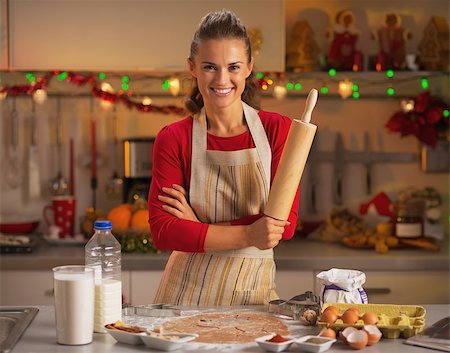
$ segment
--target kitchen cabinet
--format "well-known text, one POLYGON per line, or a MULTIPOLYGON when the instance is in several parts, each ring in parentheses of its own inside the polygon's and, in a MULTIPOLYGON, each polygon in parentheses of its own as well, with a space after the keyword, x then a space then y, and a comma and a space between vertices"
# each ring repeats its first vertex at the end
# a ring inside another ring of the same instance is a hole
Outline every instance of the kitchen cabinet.
POLYGON ((136 305, 143 304, 148 304, 153 302, 163 271, 130 271, 130 304, 136 305))
MULTIPOLYGON (((10 270, 6 271, 2 270, 0 273, 0 305, 5 306, 40 305, 53 305, 54 301, 53 292, 53 275, 52 271, 16 271, 10 270)), ((125 299, 130 297, 130 273, 127 271, 122 271, 122 291, 125 299)))
POLYGON ((313 271, 299 271, 277 270, 275 279, 276 285, 276 291, 280 298, 286 300, 291 298, 296 295, 305 293, 307 291, 312 291, 314 287, 313 271))
POLYGON ((8 34, 7 27, 8 29, 7 14, 7 0, 0 0, 0 70, 4 70, 8 69, 8 34))
MULTIPOLYGON (((363 287, 368 296, 369 303, 386 304, 403 304, 418 305, 426 303, 435 304, 435 303, 444 304, 449 303, 450 296, 449 289, 449 278, 448 271, 442 271, 438 270, 432 271, 375 271, 367 270, 363 271, 366 275, 366 282, 363 287)), ((315 278, 315 289, 316 293, 320 293, 321 287, 320 281, 315 278)), ((316 275, 321 271, 316 271, 316 275)))
POLYGON ((186 59, 189 53, 191 39, 199 21, 209 11, 227 8, 236 12, 248 29, 259 30, 263 39, 258 60, 258 70, 279 71, 284 70, 284 1, 262 0, 187 0, 96 0, 88 1, 66 0, 62 1, 46 0, 14 0, 9 2, 10 70, 52 70, 56 69, 102 71, 183 71, 187 69, 186 59), (264 9, 264 11, 255 11, 255 7, 264 9))

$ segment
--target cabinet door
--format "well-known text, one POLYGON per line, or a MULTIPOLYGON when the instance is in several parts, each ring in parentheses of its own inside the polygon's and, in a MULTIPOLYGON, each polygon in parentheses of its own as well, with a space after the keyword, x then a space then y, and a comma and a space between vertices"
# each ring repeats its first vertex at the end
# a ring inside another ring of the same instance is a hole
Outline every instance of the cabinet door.
POLYGON ((0 271, 0 304, 3 305, 19 306, 28 305, 54 305, 53 292, 53 275, 52 271, 0 271))
MULTIPOLYGON (((369 303, 380 304, 408 304, 412 305, 435 304, 448 304, 450 299, 449 288, 449 279, 447 271, 433 271, 364 271, 366 275, 366 282, 363 287, 367 294, 369 303)), ((316 290, 321 290, 321 285, 316 278, 316 290)))
POLYGON ((130 303, 134 305, 145 304, 149 304, 153 302, 163 271, 131 271, 130 276, 130 295, 131 300, 130 303))
MULTIPOLYGON (((54 305, 53 279, 53 275, 52 271, 0 271, 0 305, 10 306, 37 305, 54 305)), ((122 289, 125 300, 130 297, 129 282, 129 272, 122 271, 122 289)))
POLYGON ((19 70, 88 70, 166 71, 186 71, 191 39, 200 20, 209 11, 225 8, 235 11, 247 28, 261 30, 262 43, 256 66, 257 70, 276 71, 284 71, 284 1, 262 0, 145 0, 92 0, 88 1, 70 0, 16 0, 9 2, 10 28, 10 69, 19 70))
POLYGON ((313 272, 311 271, 283 271, 277 270, 276 275, 276 291, 281 299, 289 299, 295 296, 295 295, 302 294, 307 291, 313 291, 314 287, 313 272))

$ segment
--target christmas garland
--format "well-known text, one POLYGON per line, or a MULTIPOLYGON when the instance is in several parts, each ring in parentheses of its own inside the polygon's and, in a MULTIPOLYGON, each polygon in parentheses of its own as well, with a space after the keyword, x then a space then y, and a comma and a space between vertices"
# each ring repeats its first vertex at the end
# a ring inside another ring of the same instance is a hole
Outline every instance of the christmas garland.
MULTIPOLYGON (((117 94, 101 90, 101 85, 93 75, 85 75, 71 72, 67 72, 65 81, 73 84, 77 86, 85 86, 90 85, 91 92, 93 96, 114 104, 121 102, 129 109, 135 109, 141 112, 167 114, 186 115, 187 111, 183 108, 173 105, 160 106, 152 104, 145 104, 133 101, 127 93, 123 93, 123 91, 117 94)), ((36 82, 26 85, 5 86, 0 89, 0 96, 6 96, 13 97, 25 95, 32 95, 39 90, 45 90, 49 85, 54 76, 56 76, 61 73, 55 70, 47 73, 42 77, 36 79, 36 82)))

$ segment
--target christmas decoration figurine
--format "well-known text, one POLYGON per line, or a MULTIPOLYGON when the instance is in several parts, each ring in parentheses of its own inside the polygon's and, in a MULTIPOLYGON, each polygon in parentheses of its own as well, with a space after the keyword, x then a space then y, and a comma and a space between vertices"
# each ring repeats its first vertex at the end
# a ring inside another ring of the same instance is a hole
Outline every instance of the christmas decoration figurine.
POLYGON ((392 69, 401 70, 406 68, 406 60, 405 41, 411 39, 411 33, 401 26, 401 18, 398 14, 392 13, 385 14, 384 25, 374 33, 374 39, 378 41, 379 45, 379 52, 376 61, 376 71, 383 71, 387 69, 392 69))
POLYGON ((336 15, 336 19, 332 29, 329 30, 326 35, 332 40, 327 58, 329 67, 339 70, 353 70, 355 63, 360 68, 360 64, 362 56, 361 52, 356 49, 356 45, 359 38, 360 34, 355 25, 356 20, 354 14, 349 10, 342 10, 336 15))
POLYGON ((419 45, 419 60, 424 69, 429 70, 449 70, 449 22, 443 17, 433 16, 425 28, 423 37, 419 45))
POLYGON ((287 69, 296 72, 304 72, 313 71, 317 69, 319 65, 319 48, 314 38, 314 33, 310 25, 307 21, 300 21, 296 22, 292 31, 290 37, 286 50, 286 65, 287 69))

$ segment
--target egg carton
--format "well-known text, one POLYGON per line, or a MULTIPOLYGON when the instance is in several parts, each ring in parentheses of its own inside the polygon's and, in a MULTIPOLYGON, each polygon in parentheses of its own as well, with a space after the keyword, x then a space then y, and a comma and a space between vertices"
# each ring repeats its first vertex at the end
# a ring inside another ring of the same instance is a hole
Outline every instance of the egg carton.
MULTIPOLYGON (((381 330, 383 338, 400 338, 398 337, 408 338, 424 330, 426 311, 424 307, 412 305, 375 304, 355 304, 333 303, 325 303, 322 307, 322 312, 329 306, 334 306, 339 310, 340 316, 347 309, 351 307, 357 308, 362 316, 365 312, 371 312, 378 315, 379 321, 376 326, 381 330)), ((350 326, 361 329, 364 325, 363 319, 359 319, 355 324, 347 324, 343 323, 342 319, 338 319, 332 324, 318 320, 317 325, 322 328, 325 327, 331 328, 336 331, 340 331, 350 326)))

